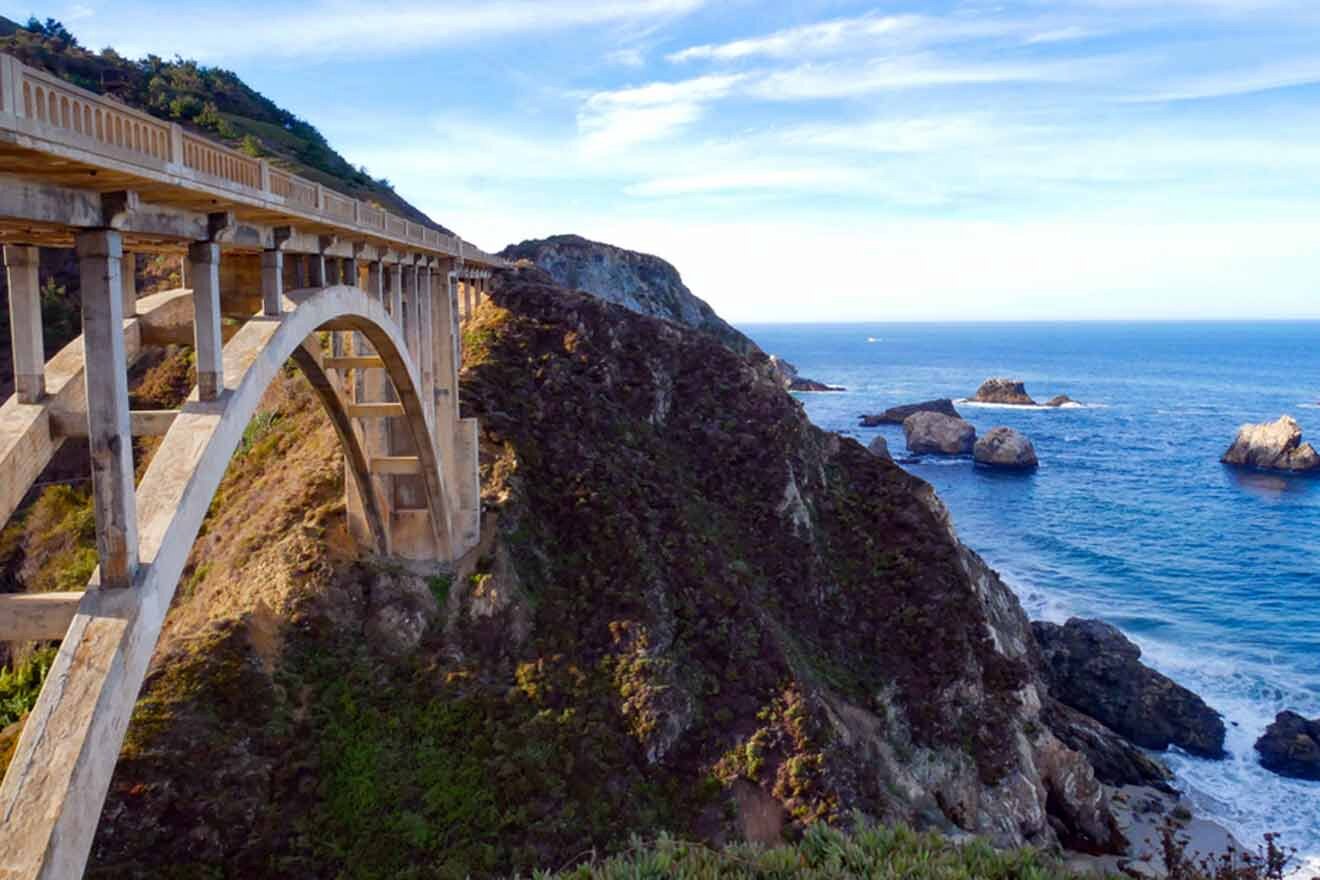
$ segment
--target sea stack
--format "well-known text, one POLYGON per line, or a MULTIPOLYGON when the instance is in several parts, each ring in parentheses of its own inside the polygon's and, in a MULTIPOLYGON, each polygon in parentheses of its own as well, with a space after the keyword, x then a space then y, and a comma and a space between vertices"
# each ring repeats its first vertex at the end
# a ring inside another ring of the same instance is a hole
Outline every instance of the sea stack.
POLYGON ((951 399, 945 398, 892 407, 879 414, 861 415, 860 420, 861 427, 875 427, 885 424, 892 424, 901 425, 910 416, 918 412, 934 412, 954 418, 962 418, 956 410, 951 399))
POLYGON ((973 402, 1007 405, 1034 406, 1037 402, 1029 396, 1022 381, 1003 378, 989 378, 981 385, 972 399, 973 402))
POLYGON ((1277 714, 1276 719, 1255 743, 1255 749, 1260 755, 1260 763, 1265 768, 1285 777, 1309 780, 1320 780, 1320 719, 1308 720, 1295 712, 1285 711, 1277 714))
POLYGON ((967 421, 932 412, 918 412, 908 417, 903 423, 907 448, 914 454, 964 455, 973 452, 976 436, 975 428, 967 421))
POLYGON ((1038 459, 1033 445, 1028 437, 1012 428, 1004 427, 996 427, 977 440, 973 452, 975 461, 979 465, 1002 470, 1029 471, 1038 468, 1038 459))
POLYGON ((1233 443, 1221 459, 1223 464, 1287 473, 1320 473, 1320 456, 1310 443, 1302 443, 1302 429, 1291 416, 1285 415, 1273 423, 1242 425, 1233 443))

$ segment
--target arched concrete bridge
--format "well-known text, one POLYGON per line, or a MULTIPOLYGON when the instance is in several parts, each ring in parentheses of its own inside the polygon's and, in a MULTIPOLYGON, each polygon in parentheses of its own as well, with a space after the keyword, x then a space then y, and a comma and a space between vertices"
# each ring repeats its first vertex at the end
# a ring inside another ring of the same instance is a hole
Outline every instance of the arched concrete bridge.
POLYGON ((16 393, 0 407, 0 525, 6 522, 65 439, 86 436, 90 447, 99 567, 82 593, 0 595, 0 640, 63 640, 0 788, 0 880, 78 877, 83 871, 124 733, 180 575, 218 485, 268 385, 291 359, 317 392, 345 449, 348 520, 355 536, 381 553, 421 560, 452 561, 476 546, 480 534, 476 422, 458 414, 459 324, 482 298, 489 273, 501 261, 445 233, 387 213, 0 56, 0 233, 9 288, 16 393), (77 248, 84 333, 47 362, 42 345, 38 257, 40 246, 77 248), (180 343, 195 347, 198 384, 178 411, 132 411, 126 371, 145 347, 180 343), (134 289, 134 253, 177 254, 183 263, 184 288, 139 298, 134 289), (136 488, 133 436, 161 435, 162 441, 136 488))

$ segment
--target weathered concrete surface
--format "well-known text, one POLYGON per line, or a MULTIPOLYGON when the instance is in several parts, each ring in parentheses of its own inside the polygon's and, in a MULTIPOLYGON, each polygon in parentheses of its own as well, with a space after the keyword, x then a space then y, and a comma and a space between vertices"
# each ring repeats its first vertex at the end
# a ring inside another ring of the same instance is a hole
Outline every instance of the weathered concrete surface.
POLYGON ((112 230, 97 230, 80 233, 77 244, 81 281, 83 345, 90 368, 84 371, 89 444, 96 523, 96 541, 103 586, 127 588, 135 577, 138 561, 138 530, 134 484, 134 468, 127 377, 128 362, 123 330, 123 301, 119 274, 122 263, 122 241, 119 233, 112 230))

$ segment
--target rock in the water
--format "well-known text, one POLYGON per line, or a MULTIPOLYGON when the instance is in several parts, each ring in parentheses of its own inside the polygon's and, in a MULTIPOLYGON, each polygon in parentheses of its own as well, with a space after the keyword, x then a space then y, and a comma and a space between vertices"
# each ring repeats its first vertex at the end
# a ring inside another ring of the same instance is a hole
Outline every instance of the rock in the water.
POLYGON ((896 424, 900 425, 910 416, 918 412, 934 412, 954 418, 962 418, 949 398, 897 406, 886 410, 882 413, 862 416, 859 424, 863 427, 875 427, 885 424, 896 424))
POLYGON ((1302 444, 1302 427, 1290 416, 1286 415, 1272 423, 1243 425, 1239 430, 1236 439, 1221 459, 1224 464, 1287 472, 1320 472, 1320 456, 1310 443, 1302 444))
POLYGON ((1174 777, 1169 769, 1128 740, 1098 721, 1049 697, 1042 702, 1041 719, 1054 735, 1067 746, 1084 755, 1092 766, 1099 781, 1114 786, 1131 785, 1150 786, 1166 792, 1175 791, 1170 783, 1174 777))
POLYGON ((1262 766, 1282 776, 1308 780, 1320 780, 1320 719, 1308 720, 1295 712, 1285 711, 1280 713, 1255 744, 1262 766))
POLYGON ((958 455, 971 453, 975 444, 976 434, 974 427, 967 421, 932 412, 918 412, 908 417, 903 423, 907 448, 915 454, 935 454, 958 455))
POLYGON ((1035 401, 1026 393, 1024 383, 1020 381, 1002 378, 989 378, 982 384, 972 399, 974 402, 1013 405, 1036 405, 1035 401))
POLYGON ((1116 628, 1101 621, 1072 618, 1064 625, 1036 621, 1031 624, 1045 664, 1045 674, 1051 694, 1063 704, 1091 716, 1143 748, 1162 750, 1173 744, 1192 754, 1213 759, 1224 758, 1225 727, 1220 716, 1197 695, 1140 662, 1141 650, 1116 628))
POLYGON ((869 451, 876 456, 892 460, 885 437, 881 436, 877 436, 871 442, 868 447, 869 451))
POLYGON ((1031 470, 1038 467, 1038 459, 1032 443, 1025 435, 1013 429, 1005 427, 997 427, 978 439, 974 447, 974 459, 979 464, 996 468, 1015 470, 1031 470))
POLYGON ((1067 395, 1057 395, 1046 402, 1045 406, 1056 408, 1071 404, 1080 406, 1079 402, 1071 398, 1067 395))
POLYGON ((832 386, 800 376, 796 367, 789 362, 775 355, 770 355, 769 361, 772 372, 781 383, 786 390, 804 392, 826 392, 843 391, 847 389, 832 386))

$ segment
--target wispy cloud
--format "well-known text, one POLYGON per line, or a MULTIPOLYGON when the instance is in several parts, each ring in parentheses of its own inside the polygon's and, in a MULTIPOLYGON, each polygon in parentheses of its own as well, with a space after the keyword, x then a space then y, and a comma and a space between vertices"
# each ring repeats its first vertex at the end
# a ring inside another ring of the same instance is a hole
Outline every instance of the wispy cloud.
POLYGON ((745 78, 741 75, 713 75, 672 83, 659 82, 641 86, 596 93, 587 99, 578 115, 578 127, 584 139, 584 147, 591 153, 609 153, 622 148, 672 135, 699 119, 706 103, 726 96, 745 78))
POLYGON ((249 3, 220 4, 164 16, 147 5, 125 5, 112 16, 97 16, 95 27, 86 28, 91 44, 110 43, 129 54, 144 54, 166 46, 185 55, 204 59, 264 56, 285 57, 336 56, 357 58, 370 53, 412 51, 432 47, 460 45, 470 40, 515 34, 553 31, 576 27, 637 23, 685 14, 702 6, 707 0, 637 0, 627 3, 606 3, 595 0, 487 0, 483 2, 420 2, 409 0, 384 6, 360 0, 320 0, 316 2, 277 6, 249 3), (150 29, 141 28, 141 21, 152 21, 150 29))
POLYGON ((1221 71, 1210 74, 1177 80, 1160 89, 1124 99, 1137 103, 1182 101, 1243 95, 1279 89, 1320 83, 1320 54, 1316 57, 1275 62, 1244 69, 1221 71))

